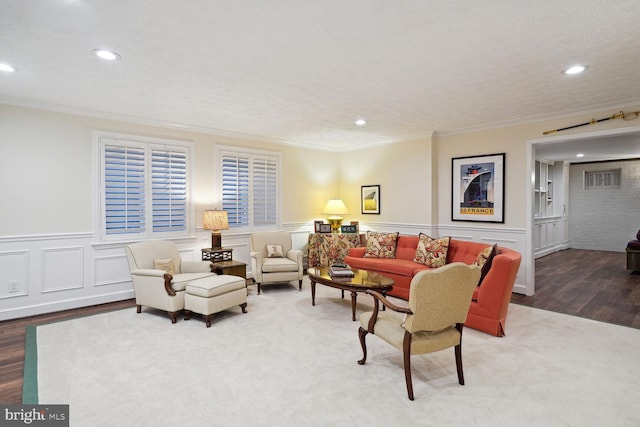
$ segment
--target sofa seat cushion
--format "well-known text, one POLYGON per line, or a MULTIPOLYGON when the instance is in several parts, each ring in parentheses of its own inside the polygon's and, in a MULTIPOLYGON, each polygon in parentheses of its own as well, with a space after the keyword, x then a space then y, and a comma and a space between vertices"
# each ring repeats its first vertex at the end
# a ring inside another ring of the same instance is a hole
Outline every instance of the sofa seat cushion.
POLYGON ((361 269, 374 271, 382 273, 391 273, 403 276, 412 277, 416 272, 430 268, 426 266, 409 260, 401 259, 389 259, 367 258, 350 258, 345 259, 351 267, 361 269))
POLYGON ((198 273, 185 273, 175 274, 171 283, 171 287, 176 291, 184 291, 187 285, 191 282, 200 279, 208 277, 215 277, 214 273, 208 272, 202 272, 198 273))
POLYGON ((295 262, 287 258, 265 258, 263 260, 262 271, 266 273, 277 272, 289 272, 298 270, 298 264, 295 262))

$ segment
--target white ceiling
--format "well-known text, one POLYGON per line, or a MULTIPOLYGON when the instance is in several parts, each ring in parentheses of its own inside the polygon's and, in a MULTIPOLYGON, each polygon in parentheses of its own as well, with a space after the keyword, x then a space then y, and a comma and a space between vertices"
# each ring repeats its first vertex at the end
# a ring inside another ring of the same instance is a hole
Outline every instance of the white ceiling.
POLYGON ((640 134, 631 134, 611 136, 565 141, 561 143, 545 144, 536 144, 535 149, 536 157, 553 161, 566 161, 572 163, 580 163, 594 161, 640 158, 640 134), (583 154, 583 157, 577 157, 577 154, 583 154))
POLYGON ((426 136, 434 132, 448 133, 610 108, 612 113, 640 102, 638 67, 640 63, 640 0, 491 0, 410 0, 232 0, 0 0, 0 61, 18 66, 20 72, 0 75, 0 102, 49 108, 192 129, 339 150, 426 136), (93 48, 112 48, 122 56, 120 61, 108 64, 92 55, 93 48), (561 69, 576 63, 589 64, 587 72, 575 77, 561 74, 561 69), (353 122, 364 117, 369 124, 359 128, 353 122))

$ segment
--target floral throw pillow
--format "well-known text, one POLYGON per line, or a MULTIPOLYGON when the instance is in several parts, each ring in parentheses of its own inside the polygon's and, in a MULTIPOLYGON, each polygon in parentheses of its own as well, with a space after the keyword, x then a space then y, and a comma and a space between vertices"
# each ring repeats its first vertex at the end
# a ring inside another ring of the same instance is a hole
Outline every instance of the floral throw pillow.
POLYGON ((267 249, 267 256, 270 258, 282 258, 284 257, 282 245, 272 245, 268 244, 266 245, 267 249))
POLYGON ((451 238, 450 236, 438 238, 433 238, 420 232, 419 240, 414 261, 425 265, 432 268, 436 268, 444 266, 446 263, 448 250, 451 238))
POLYGON ((395 258, 396 247, 399 234, 398 232, 392 233, 367 231, 367 237, 366 248, 364 257, 383 258, 395 258))
POLYGON ((497 253, 497 244, 492 245, 494 246, 489 246, 479 253, 475 259, 474 264, 478 265, 481 269, 481 275, 479 280, 478 285, 480 285, 491 267, 492 261, 494 257, 497 253))

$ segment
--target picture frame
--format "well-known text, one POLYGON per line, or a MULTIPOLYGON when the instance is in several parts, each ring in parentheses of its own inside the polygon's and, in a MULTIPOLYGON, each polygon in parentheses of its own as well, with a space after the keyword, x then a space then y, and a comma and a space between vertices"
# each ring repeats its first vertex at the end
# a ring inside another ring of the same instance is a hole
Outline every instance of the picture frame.
POLYGON ((380 185, 362 185, 361 188, 361 214, 380 214, 380 185))
POLYGON ((319 233, 320 231, 321 225, 325 222, 321 220, 315 220, 314 223, 314 231, 315 233, 319 233))
POLYGON ((322 223, 321 225, 320 223, 319 232, 322 233, 331 233, 331 225, 329 224, 322 223))
POLYGON ((505 162, 505 153, 452 158, 452 213, 451 217, 452 221, 462 221, 483 222, 504 223, 504 199, 505 191, 504 184, 505 162))
POLYGON ((357 226, 355 225, 342 225, 341 228, 341 233, 357 233, 357 226))
POLYGON ((359 221, 350 221, 350 225, 353 226, 355 226, 355 233, 359 233, 359 221))

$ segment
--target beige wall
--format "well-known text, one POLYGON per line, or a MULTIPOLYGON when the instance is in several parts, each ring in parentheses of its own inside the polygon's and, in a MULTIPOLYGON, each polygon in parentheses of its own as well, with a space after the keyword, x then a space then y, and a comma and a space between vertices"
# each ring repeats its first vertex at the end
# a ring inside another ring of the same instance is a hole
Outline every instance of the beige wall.
MULTIPOLYGON (((527 141, 542 138, 543 131, 612 115, 611 111, 467 133, 442 135, 337 153, 277 144, 212 135, 4 105, 0 105, 0 155, 4 165, 0 170, 0 180, 4 184, 0 236, 60 233, 88 232, 92 230, 93 206, 94 151, 93 131, 98 130, 193 141, 195 145, 194 195, 196 204, 195 225, 201 226, 202 210, 215 204, 214 144, 232 145, 279 151, 283 155, 282 223, 304 223, 324 217, 321 212, 327 200, 335 196, 343 198, 350 212, 345 221, 358 220, 365 224, 451 225, 451 158, 506 152, 505 194, 505 224, 490 224, 485 226, 521 229, 526 228, 526 195, 530 188, 526 175, 527 141), (381 215, 360 215, 360 186, 381 184, 381 215)), ((636 121, 615 120, 562 133, 566 135, 629 126, 640 126, 640 119, 636 121)))
MULTIPOLYGON (((624 121, 620 119, 544 136, 542 132, 586 122, 594 118, 601 118, 610 116, 617 111, 608 110, 600 113, 593 113, 538 122, 460 134, 440 135, 434 137, 437 169, 436 174, 439 178, 435 192, 437 196, 437 217, 433 221, 441 225, 452 224, 451 217, 451 158, 499 153, 505 153, 505 223, 486 225, 491 227, 526 228, 527 216, 531 214, 526 211, 526 203, 527 193, 532 191, 531 183, 527 176, 527 157, 528 141, 546 139, 552 141, 560 135, 564 136, 585 134, 592 132, 625 127, 640 126, 640 119, 628 121, 624 121)), ((638 111, 640 107, 624 109, 626 111, 638 111)))
POLYGON ((430 137, 401 142, 340 153, 340 190, 339 195, 345 202, 350 213, 344 220, 358 220, 364 225, 376 223, 421 225, 432 223, 433 193, 432 142, 430 137), (360 198, 362 185, 380 185, 380 215, 361 214, 361 203, 360 198))
POLYGON ((0 236, 91 232, 93 225, 93 188, 95 156, 93 134, 95 130, 191 141, 195 144, 193 187, 196 227, 202 227, 202 210, 219 206, 214 194, 215 182, 214 149, 216 144, 255 148, 281 152, 283 157, 282 218, 283 223, 310 221, 317 217, 327 199, 338 191, 339 180, 338 164, 335 153, 300 148, 286 145, 239 139, 67 114, 4 105, 0 105, 0 155, 3 165, 0 169, 0 181, 4 185, 1 206, 0 236))

